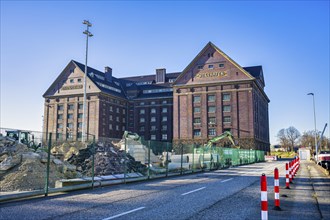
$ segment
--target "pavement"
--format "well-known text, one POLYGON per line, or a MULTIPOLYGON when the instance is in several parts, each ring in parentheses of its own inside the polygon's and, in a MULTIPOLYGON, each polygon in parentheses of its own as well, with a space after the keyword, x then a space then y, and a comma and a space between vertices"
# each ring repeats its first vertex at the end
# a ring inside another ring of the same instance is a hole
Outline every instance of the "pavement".
POLYGON ((318 165, 310 161, 301 161, 299 170, 293 180, 293 184, 290 184, 290 189, 285 189, 285 177, 280 182, 280 203, 281 211, 271 210, 274 206, 274 196, 272 196, 269 202, 269 219, 310 219, 308 220, 317 219, 330 219, 330 177, 325 174, 318 165))

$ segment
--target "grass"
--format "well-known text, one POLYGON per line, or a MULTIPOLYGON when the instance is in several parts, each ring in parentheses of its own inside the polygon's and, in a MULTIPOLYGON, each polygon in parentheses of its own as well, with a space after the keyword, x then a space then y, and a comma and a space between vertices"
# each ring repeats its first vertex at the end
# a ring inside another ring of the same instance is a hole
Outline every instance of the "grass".
POLYGON ((273 156, 277 156, 283 158, 292 158, 297 155, 295 152, 291 151, 292 152, 271 152, 272 157, 273 156))

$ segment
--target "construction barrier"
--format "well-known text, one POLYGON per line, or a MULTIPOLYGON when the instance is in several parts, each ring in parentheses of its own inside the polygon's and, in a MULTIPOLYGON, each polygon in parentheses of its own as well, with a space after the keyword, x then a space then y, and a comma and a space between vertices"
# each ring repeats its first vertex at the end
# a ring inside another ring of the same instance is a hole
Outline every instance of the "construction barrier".
POLYGON ((289 182, 292 183, 293 183, 292 180, 292 163, 290 160, 289 165, 289 182))
POLYGON ((261 183, 260 181, 261 187, 261 219, 263 220, 267 220, 268 218, 268 208, 267 191, 267 179, 265 174, 263 173, 261 177, 261 183))
POLYGON ((274 191, 275 205, 274 209, 277 210, 281 210, 280 206, 279 191, 279 173, 278 168, 275 168, 274 173, 274 191))
POLYGON ((289 165, 290 164, 286 163, 286 189, 290 189, 289 172, 289 165))

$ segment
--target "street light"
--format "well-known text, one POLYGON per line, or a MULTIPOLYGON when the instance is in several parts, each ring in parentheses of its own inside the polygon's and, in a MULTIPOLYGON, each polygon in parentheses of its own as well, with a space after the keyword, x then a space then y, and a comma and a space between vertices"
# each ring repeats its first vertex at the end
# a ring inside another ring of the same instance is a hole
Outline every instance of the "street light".
POLYGON ((84 134, 87 133, 86 128, 86 85, 87 67, 88 49, 88 38, 93 36, 89 31, 89 27, 93 26, 92 25, 88 20, 84 20, 83 23, 84 24, 87 26, 87 29, 82 33, 86 34, 86 53, 85 66, 84 83, 83 85, 84 89, 83 106, 83 114, 82 131, 82 142, 84 143, 85 141, 84 134))
POLYGON ((318 151, 317 138, 316 123, 316 119, 315 106, 315 102, 314 93, 309 93, 306 95, 312 95, 313 97, 313 101, 314 117, 314 122, 315 136, 315 140, 316 156, 316 163, 318 160, 318 151))

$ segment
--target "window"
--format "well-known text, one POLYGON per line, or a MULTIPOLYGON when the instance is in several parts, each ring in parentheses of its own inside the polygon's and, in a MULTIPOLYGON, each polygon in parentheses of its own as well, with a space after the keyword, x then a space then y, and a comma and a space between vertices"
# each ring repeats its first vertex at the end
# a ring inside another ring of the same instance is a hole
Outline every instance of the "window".
POLYGON ((74 83, 74 79, 70 79, 70 83, 74 83))
POLYGON ((126 121, 124 117, 122 121, 124 124, 126 121))
POLYGON ((215 117, 211 117, 208 119, 208 123, 211 124, 216 124, 216 118, 215 117))
POLYGON ((167 120, 167 116, 163 116, 162 119, 163 122, 166 122, 167 120))
POLYGON ((109 129, 112 130, 113 130, 113 128, 112 124, 109 124, 109 129))
POLYGON ((117 115, 116 120, 118 123, 119 121, 119 117, 117 115))
POLYGON ((151 122, 155 122, 156 121, 156 117, 151 117, 151 122))
POLYGON ((78 128, 82 128, 82 124, 84 123, 79 122, 78 124, 78 128))
POLYGON ((58 118, 57 116, 58 119, 63 119, 63 114, 58 114, 58 118))
POLYGON ((118 112, 119 114, 120 110, 117 106, 116 111, 117 114, 118 112))
POLYGON ((167 140, 167 134, 162 134, 162 140, 167 140))
POLYGON ((216 134, 216 129, 214 128, 210 128, 208 131, 208 135, 213 136, 217 135, 216 134))
POLYGON ((141 126, 140 129, 141 132, 144 132, 145 131, 145 127, 143 126, 141 126))
POLYGON ((57 110, 63 110, 64 108, 64 106, 62 105, 58 105, 57 110))
POLYGON ((203 65, 199 65, 198 68, 198 70, 202 70, 203 69, 203 65))
POLYGON ((145 109, 140 109, 140 114, 145 114, 145 109))
POLYGON ((112 113, 113 110, 113 106, 110 106, 109 109, 112 113))
POLYGON ((73 134, 71 133, 67 133, 67 139, 71 139, 69 140, 73 139, 73 134))
POLYGON ((199 118, 194 118, 194 122, 192 123, 196 124, 200 124, 201 123, 201 119, 199 118))
POLYGON ((145 103, 144 102, 140 102, 140 105, 145 105, 145 103))
POLYGON ((156 109, 154 108, 152 108, 151 111, 151 113, 156 113, 156 109))
POLYGON ((62 140, 62 133, 57 133, 56 136, 57 141, 58 140, 62 140))
POLYGON ((209 106, 208 109, 208 113, 215 113, 216 111, 216 107, 214 106, 209 106))
POLYGON ((68 110, 73 110, 74 109, 74 105, 73 104, 69 104, 68 106, 68 110))
POLYGON ((199 103, 201 99, 200 100, 200 96, 194 96, 193 99, 194 104, 195 103, 199 103))
POLYGON ((151 135, 151 140, 156 140, 156 135, 151 135))
POLYGON ((77 79, 78 83, 81 83, 82 80, 79 78, 77 79))
POLYGON ((209 65, 208 66, 209 69, 213 69, 214 67, 215 66, 211 64, 209 65))
POLYGON ((73 123, 68 123, 67 126, 68 128, 72 129, 73 127, 73 123))
POLYGON ((224 116, 223 118, 223 122, 226 123, 230 123, 231 121, 231 116, 224 116))
POLYGON ((124 110, 123 108, 122 114, 126 114, 125 108, 124 110))
POLYGON ((224 64, 222 63, 220 63, 219 66, 220 68, 224 68, 224 64))
POLYGON ((223 108, 223 112, 230 112, 231 110, 231 106, 229 105, 224 105, 223 108))
POLYGON ((154 105, 157 103, 154 101, 153 101, 149 104, 154 105))
POLYGON ((63 124, 57 124, 57 128, 60 129, 64 128, 63 127, 63 124))
POLYGON ((167 102, 168 101, 164 100, 163 99, 162 104, 166 104, 167 102))
POLYGON ((215 100, 215 95, 208 95, 208 102, 214 102, 215 100))
POLYGON ((195 112, 193 113, 200 113, 200 107, 194 107, 193 111, 195 112))
POLYGON ((83 104, 78 103, 80 104, 78 104, 78 109, 83 110, 83 104))
POLYGON ((113 116, 111 114, 109 117, 110 122, 111 121, 113 120, 113 116))
POLYGON ((151 126, 151 131, 155 131, 156 130, 156 126, 152 125, 154 126, 151 126))
POLYGON ((73 114, 68 114, 68 119, 73 119, 73 114))
POLYGON ((83 114, 81 113, 78 114, 78 119, 79 119, 83 118, 83 114))
POLYGON ((162 125, 162 130, 165 131, 167 130, 167 125, 162 125))
POLYGON ((125 131, 125 126, 123 126, 122 129, 122 131, 125 131))
POLYGON ((167 113, 167 108, 162 108, 162 113, 167 113))
POLYGON ((194 136, 201 136, 201 130, 199 129, 194 129, 194 136))
POLYGON ((78 140, 79 139, 82 138, 82 132, 78 132, 77 135, 78 140))
POLYGON ((119 131, 119 127, 120 126, 116 125, 116 130, 119 131))
POLYGON ((224 95, 223 93, 222 100, 225 101, 230 101, 230 94, 229 93, 225 93, 224 95))
POLYGON ((145 122, 145 118, 140 118, 140 122, 143 123, 145 122))
POLYGON ((213 57, 213 53, 208 53, 208 57, 213 57))

